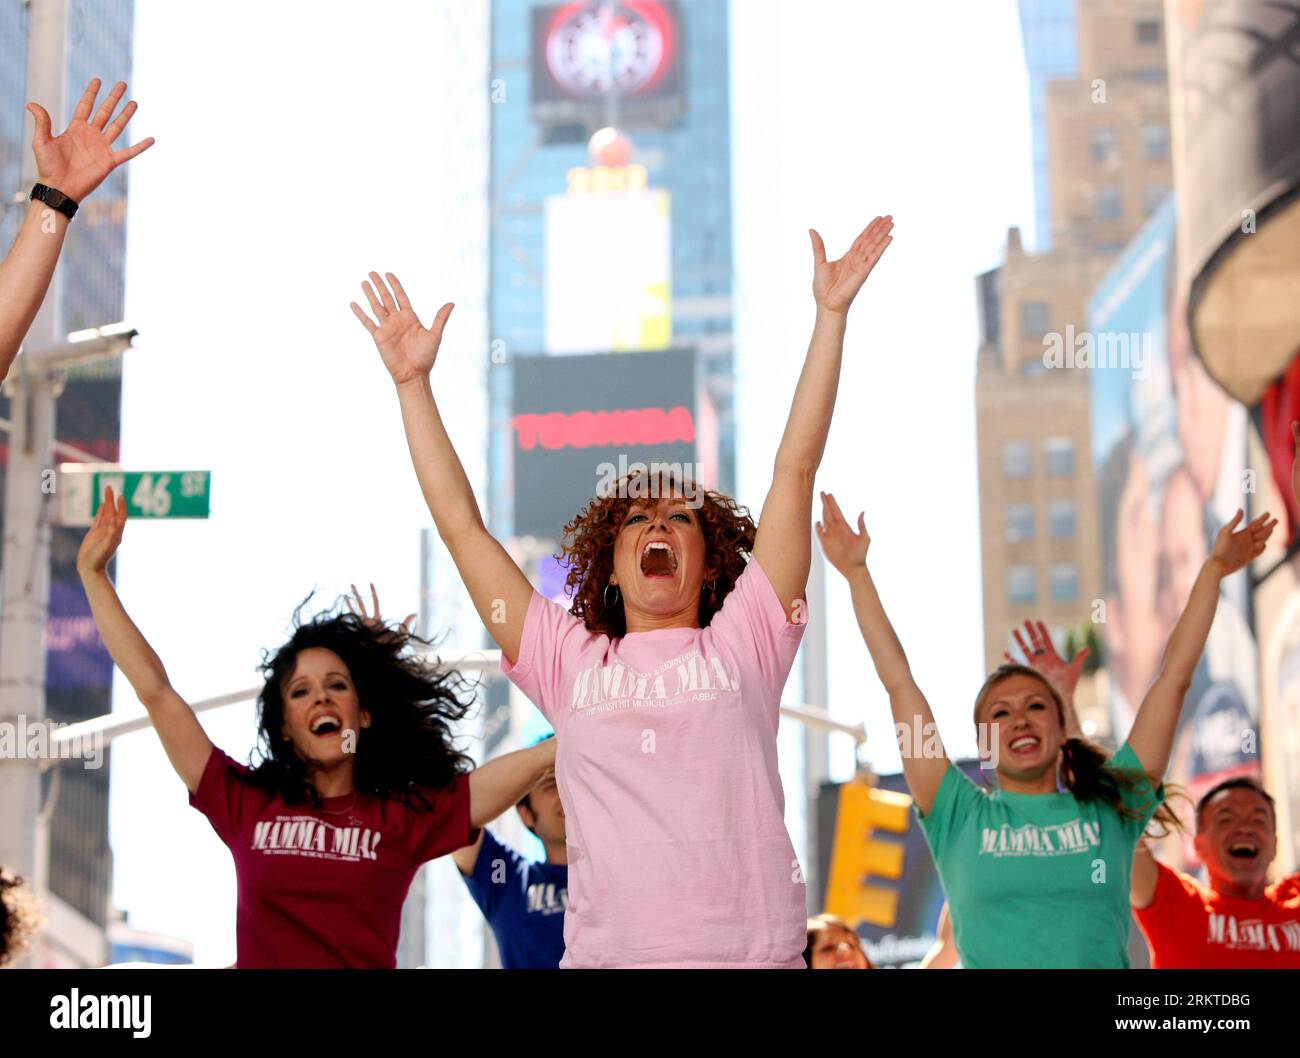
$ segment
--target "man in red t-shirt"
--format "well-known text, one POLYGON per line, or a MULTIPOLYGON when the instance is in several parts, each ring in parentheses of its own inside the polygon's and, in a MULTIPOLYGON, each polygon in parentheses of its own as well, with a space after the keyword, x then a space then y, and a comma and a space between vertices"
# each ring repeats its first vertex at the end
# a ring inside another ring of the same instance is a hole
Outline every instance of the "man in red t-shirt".
POLYGON ((1254 778, 1235 777, 1215 785, 1197 804, 1195 849, 1209 876, 1209 886, 1157 862, 1143 846, 1135 855, 1129 900, 1150 948, 1153 968, 1300 968, 1300 875, 1292 875, 1269 887, 1266 874, 1276 854, 1276 819, 1273 799, 1254 778))

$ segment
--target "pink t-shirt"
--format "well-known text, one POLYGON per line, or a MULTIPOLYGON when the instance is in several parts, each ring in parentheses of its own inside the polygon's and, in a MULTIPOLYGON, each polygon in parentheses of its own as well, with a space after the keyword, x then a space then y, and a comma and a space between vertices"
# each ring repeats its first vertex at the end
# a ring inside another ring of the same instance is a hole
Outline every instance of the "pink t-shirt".
POLYGON ((402 907, 416 870, 424 862, 474 842, 479 832, 470 826, 469 774, 461 773, 447 791, 426 791, 432 804, 427 810, 371 795, 323 797, 321 809, 307 804, 288 805, 278 796, 248 781, 249 770, 214 746, 191 804, 205 815, 234 858, 238 886, 237 965, 242 968, 394 968, 402 907))
POLYGON ((791 622, 766 575, 752 559, 707 629, 675 628, 611 637, 594 634, 565 609, 534 592, 527 614, 518 660, 513 666, 503 656, 502 671, 540 708, 557 732, 557 782, 566 817, 569 875, 563 967, 801 967, 806 935, 806 886, 784 823, 784 795, 776 763, 780 697, 805 626, 791 622))

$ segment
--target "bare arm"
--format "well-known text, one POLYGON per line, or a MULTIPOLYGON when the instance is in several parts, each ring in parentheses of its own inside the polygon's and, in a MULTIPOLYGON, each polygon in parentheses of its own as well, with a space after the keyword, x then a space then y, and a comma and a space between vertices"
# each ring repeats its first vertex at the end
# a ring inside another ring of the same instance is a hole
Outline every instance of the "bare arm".
POLYGON ((1135 849, 1130 882, 1130 906, 1135 909, 1145 909, 1153 903, 1157 886, 1159 871, 1158 866, 1146 843, 1142 840, 1135 849))
POLYGON ((483 845, 483 834, 481 830, 475 842, 454 851, 451 855, 456 866, 462 875, 467 877, 473 874, 479 856, 483 845))
MULTIPOLYGON (((110 125, 108 120, 127 87, 119 82, 92 118, 92 110, 101 83, 96 78, 88 85, 64 134, 52 138, 51 117, 38 103, 27 104, 35 123, 33 149, 37 163, 38 181, 80 203, 114 168, 147 149, 155 141, 151 138, 129 148, 113 150, 111 144, 120 135, 138 106, 131 100, 110 125)), ((69 224, 68 217, 38 201, 31 202, 15 242, 0 265, 0 379, 4 379, 48 290, 69 224)))
POLYGON ((191 708, 172 688, 163 664, 124 609, 114 587, 106 574, 106 566, 120 543, 126 520, 125 498, 115 498, 110 488, 78 552, 77 566, 99 633, 115 664, 127 678, 147 711, 172 765, 190 792, 195 793, 213 747, 191 708))
POLYGON ((514 806, 545 777, 554 769, 557 741, 551 738, 529 748, 508 753, 486 762, 470 773, 471 825, 479 828, 495 819, 514 806))
POLYGON ((818 525, 819 539, 828 559, 849 582, 856 617, 879 678, 888 694, 902 753, 904 776, 913 798, 923 815, 930 811, 949 764, 928 702, 914 680, 905 653, 885 612, 865 561, 870 540, 861 514, 857 533, 847 524, 833 496, 823 492, 823 519, 818 525), (938 748, 933 755, 925 752, 930 745, 938 748))
POLYGON ((811 231, 814 256, 814 292, 817 308, 813 333, 775 461, 772 483, 762 509, 753 554, 768 577, 791 618, 797 601, 804 595, 811 561, 811 523, 814 480, 825 449, 838 387, 848 307, 891 240, 892 219, 876 218, 860 235, 842 259, 827 263, 824 245, 818 233, 811 231))
POLYGON ((423 328, 398 280, 389 272, 386 277, 393 290, 374 272, 370 274, 378 295, 368 282, 362 284, 378 325, 355 302, 350 307, 373 338, 396 387, 410 454, 426 503, 484 625, 510 661, 518 660, 526 613, 534 590, 522 571, 484 525, 473 491, 439 414, 429 376, 453 305, 442 306, 429 329, 423 328))
POLYGON ((1268 537, 1277 523, 1266 513, 1234 533, 1244 514, 1239 510, 1231 522, 1220 530, 1212 553, 1203 566, 1194 584, 1187 603, 1167 643, 1156 678, 1144 698, 1133 723, 1128 742, 1147 773, 1156 781, 1162 779, 1167 767, 1179 715, 1216 612, 1222 579, 1239 570, 1261 553, 1268 537))

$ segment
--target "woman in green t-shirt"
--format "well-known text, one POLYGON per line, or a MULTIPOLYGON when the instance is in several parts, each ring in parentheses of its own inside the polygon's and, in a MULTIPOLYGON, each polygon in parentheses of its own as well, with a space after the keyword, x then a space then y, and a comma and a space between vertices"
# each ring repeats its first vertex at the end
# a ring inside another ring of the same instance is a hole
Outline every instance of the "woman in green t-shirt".
POLYGON ((1065 702, 1042 673, 1025 665, 1003 665, 987 678, 976 699, 975 718, 984 765, 997 771, 998 789, 990 793, 971 782, 948 760, 928 703, 913 678, 904 651, 886 615, 865 563, 870 541, 861 514, 855 533, 830 494, 823 493, 823 517, 817 532, 827 558, 849 582, 857 619, 880 679, 888 692, 903 760, 903 770, 947 896, 958 953, 965 968, 1127 967, 1129 873, 1136 842, 1165 799, 1160 781, 1166 769, 1181 707, 1216 611, 1221 581, 1259 555, 1276 522, 1266 513, 1240 529, 1241 511, 1221 530, 1169 640, 1157 676, 1143 700, 1125 745, 1110 759, 1083 738, 1067 737, 1065 702))

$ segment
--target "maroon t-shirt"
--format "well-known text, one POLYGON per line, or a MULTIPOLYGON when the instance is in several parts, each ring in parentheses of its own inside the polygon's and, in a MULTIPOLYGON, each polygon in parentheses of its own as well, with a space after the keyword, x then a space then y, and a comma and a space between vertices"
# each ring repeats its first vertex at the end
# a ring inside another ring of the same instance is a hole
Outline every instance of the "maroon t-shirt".
POLYGON ((205 815, 234 858, 237 878, 237 965, 241 968, 394 968, 402 905, 420 864, 474 842, 478 834, 470 826, 469 774, 460 774, 447 791, 426 791, 433 807, 422 809, 372 795, 325 797, 319 810, 308 802, 290 807, 281 797, 248 781, 249 770, 214 746, 191 804, 205 815), (242 777, 230 773, 232 764, 242 777))

